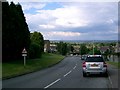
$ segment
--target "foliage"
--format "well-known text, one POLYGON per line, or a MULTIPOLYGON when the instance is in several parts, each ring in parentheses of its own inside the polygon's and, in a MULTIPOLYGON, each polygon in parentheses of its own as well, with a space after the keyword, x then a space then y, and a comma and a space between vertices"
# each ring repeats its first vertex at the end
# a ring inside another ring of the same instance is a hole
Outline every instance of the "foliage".
POLYGON ((16 60, 17 58, 17 60, 22 58, 21 51, 22 53, 23 48, 29 49, 30 41, 30 34, 27 23, 26 22, 22 9, 21 5, 20 4, 16 4, 16 6, 12 1, 9 5, 8 2, 2 2, 2 26, 3 24, 2 29, 2 54, 3 52, 2 56, 3 62, 12 60, 16 60))
POLYGON ((80 47, 80 53, 81 55, 88 54, 89 50, 86 46, 85 44, 81 44, 80 47))
POLYGON ((29 54, 29 58, 34 58, 42 56, 41 55, 40 49, 39 45, 35 43, 31 43, 30 45, 29 54))
POLYGON ((67 53, 67 44, 62 42, 61 42, 57 44, 57 48, 59 53, 63 55, 66 55, 67 53))
POLYGON ((97 47, 94 47, 94 54, 98 55, 102 55, 101 54, 100 50, 97 49, 97 47))
POLYGON ((69 54, 73 52, 74 48, 71 44, 67 44, 67 53, 69 53, 69 54))
POLYGON ((111 50, 107 49, 104 54, 107 55, 111 54, 110 53, 110 51, 111 50))
POLYGON ((33 32, 35 33, 31 33, 30 38, 31 42, 30 47, 29 51, 30 49, 29 53, 29 57, 32 58, 37 58, 41 57, 42 53, 44 50, 44 42, 42 34, 38 32, 33 32))
POLYGON ((74 51, 74 47, 72 46, 70 48, 72 53, 74 51))

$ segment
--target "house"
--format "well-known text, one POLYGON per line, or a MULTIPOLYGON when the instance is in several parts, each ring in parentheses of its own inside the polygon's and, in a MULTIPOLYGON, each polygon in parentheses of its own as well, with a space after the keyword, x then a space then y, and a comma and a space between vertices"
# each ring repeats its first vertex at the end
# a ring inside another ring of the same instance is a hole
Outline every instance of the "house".
POLYGON ((109 47, 110 46, 103 46, 99 48, 101 53, 103 54, 108 50, 110 50, 109 47))
POLYGON ((117 42, 115 48, 114 46, 115 52, 116 53, 120 53, 120 44, 118 43, 117 42))
POLYGON ((53 44, 50 44, 50 52, 57 52, 57 45, 53 44))
POLYGON ((79 53, 80 51, 80 46, 78 45, 74 45, 73 48, 74 48, 73 52, 75 53, 79 53))
POLYGON ((50 41, 48 40, 44 40, 44 52, 49 52, 50 50, 50 41))

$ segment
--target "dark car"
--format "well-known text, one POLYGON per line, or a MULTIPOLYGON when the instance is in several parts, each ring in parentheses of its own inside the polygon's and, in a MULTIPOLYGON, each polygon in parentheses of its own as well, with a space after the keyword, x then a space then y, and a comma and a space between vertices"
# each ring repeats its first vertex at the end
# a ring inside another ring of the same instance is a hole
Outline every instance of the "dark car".
POLYGON ((87 55, 82 55, 81 58, 81 60, 85 60, 87 57, 87 55))

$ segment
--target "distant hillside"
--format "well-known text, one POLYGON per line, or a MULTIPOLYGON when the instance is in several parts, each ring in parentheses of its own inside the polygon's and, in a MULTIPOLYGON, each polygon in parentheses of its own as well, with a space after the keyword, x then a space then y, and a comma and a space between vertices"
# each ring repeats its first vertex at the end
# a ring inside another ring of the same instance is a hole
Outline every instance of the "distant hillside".
POLYGON ((116 40, 50 40, 50 42, 60 42, 61 41, 69 43, 88 43, 97 42, 95 43, 99 42, 102 43, 106 43, 119 42, 116 40))

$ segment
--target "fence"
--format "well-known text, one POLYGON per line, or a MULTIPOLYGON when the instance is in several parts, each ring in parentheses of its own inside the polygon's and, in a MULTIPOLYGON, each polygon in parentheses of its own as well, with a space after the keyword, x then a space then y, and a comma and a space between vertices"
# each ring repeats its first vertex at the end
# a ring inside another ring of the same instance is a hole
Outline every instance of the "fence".
POLYGON ((107 56, 107 59, 112 62, 120 62, 120 56, 116 55, 109 55, 111 56, 107 56))

